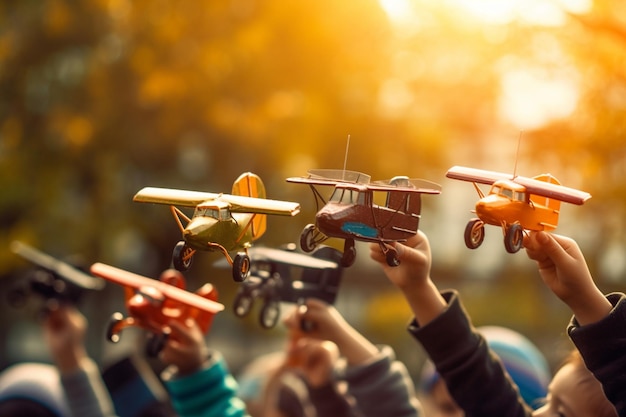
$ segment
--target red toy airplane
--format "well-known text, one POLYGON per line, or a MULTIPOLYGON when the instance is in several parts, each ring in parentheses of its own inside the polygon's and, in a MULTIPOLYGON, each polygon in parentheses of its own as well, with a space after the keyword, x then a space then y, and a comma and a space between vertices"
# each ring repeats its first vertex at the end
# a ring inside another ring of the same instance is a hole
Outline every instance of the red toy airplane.
POLYGON ((120 332, 125 328, 131 326, 137 326, 149 331, 155 335, 148 346, 148 353, 154 356, 162 349, 170 333, 169 323, 173 320, 184 323, 188 318, 194 318, 205 335, 210 328, 215 314, 224 309, 224 305, 217 301, 217 291, 211 284, 207 283, 194 293, 185 290, 185 281, 182 273, 174 269, 165 270, 161 275, 159 280, 152 279, 101 263, 94 263, 90 269, 92 274, 121 285, 125 288, 126 305, 129 317, 124 318, 121 313, 113 313, 107 332, 107 339, 114 343, 120 340, 120 332))

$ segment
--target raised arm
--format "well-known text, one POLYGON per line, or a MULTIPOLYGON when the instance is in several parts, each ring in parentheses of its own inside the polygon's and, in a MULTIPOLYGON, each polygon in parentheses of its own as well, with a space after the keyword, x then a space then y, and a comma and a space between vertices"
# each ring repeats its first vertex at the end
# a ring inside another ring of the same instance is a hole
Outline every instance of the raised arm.
POLYGON ((528 257, 536 262, 541 277, 544 282, 556 296, 569 306, 579 324, 584 325, 596 322, 606 317, 612 309, 612 305, 597 287, 589 271, 587 264, 579 247, 573 239, 562 236, 550 234, 546 232, 532 232, 525 237, 524 244, 528 257))
POLYGON ((379 263, 388 279, 401 290, 415 316, 416 322, 422 326, 431 321, 442 313, 446 307, 446 302, 431 279, 430 275, 432 259, 429 241, 425 234, 420 230, 404 244, 398 243, 393 244, 396 250, 400 265, 393 267, 389 266, 386 262, 384 253, 378 244, 370 244, 370 257, 379 263))

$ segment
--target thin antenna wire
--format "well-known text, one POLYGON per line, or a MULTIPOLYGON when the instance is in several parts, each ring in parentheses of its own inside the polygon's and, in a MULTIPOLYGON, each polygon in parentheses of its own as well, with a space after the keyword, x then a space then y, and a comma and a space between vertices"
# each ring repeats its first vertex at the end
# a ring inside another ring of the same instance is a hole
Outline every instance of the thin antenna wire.
POLYGON ((523 130, 521 130, 519 135, 517 148, 516 153, 515 164, 514 166, 513 177, 514 179, 517 175, 516 173, 517 169, 517 165, 519 156, 519 154, 521 139, 523 134, 523 130))
POLYGON ((350 135, 348 135, 347 139, 346 152, 345 150, 344 164, 342 176, 343 178, 341 179, 345 180, 345 176, 347 164, 348 153, 350 142, 350 135))

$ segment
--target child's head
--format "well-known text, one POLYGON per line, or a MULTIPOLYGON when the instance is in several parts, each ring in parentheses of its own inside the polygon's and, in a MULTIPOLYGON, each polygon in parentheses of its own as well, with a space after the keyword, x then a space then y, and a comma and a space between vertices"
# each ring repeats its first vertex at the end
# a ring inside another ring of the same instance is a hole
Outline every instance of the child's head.
POLYGON ((554 376, 548 388, 548 394, 545 405, 532 414, 537 417, 556 415, 567 417, 617 417, 616 410, 604 394, 600 383, 586 367, 578 351, 574 350, 554 376))
MULTIPOLYGON (((476 329, 482 334, 490 348, 499 358, 513 381, 517 386, 524 401, 535 409, 545 397, 551 373, 547 361, 539 349, 527 338, 514 330, 498 326, 483 326, 476 329)), ((422 373, 420 390, 427 395, 423 396, 425 407, 429 409, 428 415, 452 417, 463 416, 463 412, 454 401, 449 393, 445 384, 439 377, 431 363, 429 362, 422 373)))

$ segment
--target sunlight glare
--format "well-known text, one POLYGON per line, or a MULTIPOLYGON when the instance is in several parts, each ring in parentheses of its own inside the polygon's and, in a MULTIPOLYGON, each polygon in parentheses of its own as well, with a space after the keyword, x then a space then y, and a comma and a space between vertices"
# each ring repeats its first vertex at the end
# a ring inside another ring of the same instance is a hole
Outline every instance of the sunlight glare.
POLYGON ((506 72, 502 77, 502 93, 499 104, 501 116, 521 129, 532 129, 539 128, 552 121, 570 116, 576 108, 579 94, 577 81, 572 77, 568 77, 562 74, 558 76, 551 76, 540 69, 519 69, 506 72))
MULTIPOLYGON (((591 9, 591 0, 445 0, 440 3, 452 11, 477 22, 496 25, 507 24, 515 20, 527 23, 546 26, 561 26, 565 21, 567 12, 576 13, 583 13, 591 9)), ((429 4, 419 5, 420 0, 379 0, 379 4, 386 13, 391 21, 398 26, 408 26, 411 22, 415 23, 419 15, 417 9, 426 9, 429 4)))

